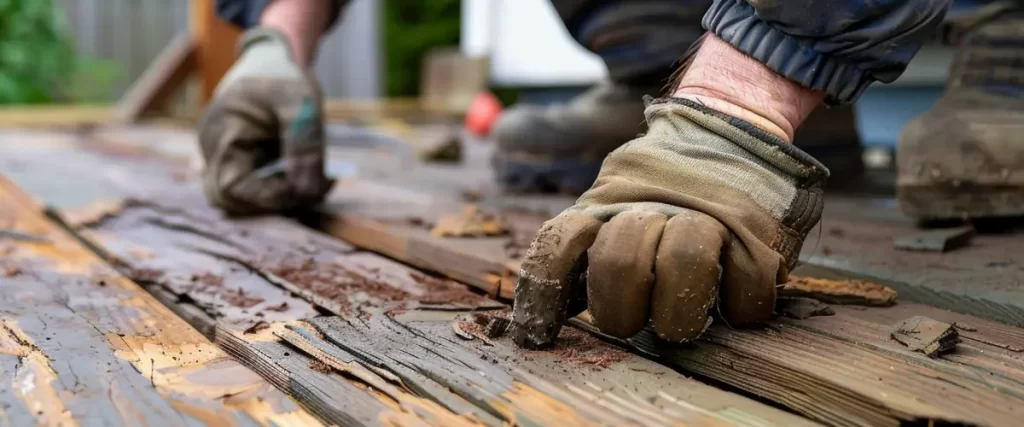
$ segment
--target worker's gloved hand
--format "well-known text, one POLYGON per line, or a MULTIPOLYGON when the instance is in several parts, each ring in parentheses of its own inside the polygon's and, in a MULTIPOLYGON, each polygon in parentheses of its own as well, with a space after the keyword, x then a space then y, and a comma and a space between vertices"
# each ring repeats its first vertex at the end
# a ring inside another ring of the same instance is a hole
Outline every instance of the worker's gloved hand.
POLYGON ((275 212, 307 207, 321 201, 334 183, 324 173, 324 132, 320 91, 312 73, 296 64, 287 42, 280 33, 270 29, 258 28, 247 32, 243 37, 240 57, 218 86, 214 97, 199 124, 199 141, 205 161, 203 176, 204 192, 213 204, 230 213, 242 215, 275 212))
POLYGON ((829 171, 801 150, 747 123, 679 98, 651 101, 645 112, 649 127, 647 134, 624 145, 607 156, 595 184, 574 205, 544 224, 523 261, 515 295, 513 337, 521 347, 536 348, 552 344, 563 322, 588 307, 599 330, 622 339, 635 335, 651 322, 656 333, 666 341, 681 342, 696 338, 716 316, 733 326, 750 325, 769 319, 773 311, 776 285, 785 281, 809 230, 818 222, 822 208, 822 187, 829 171))

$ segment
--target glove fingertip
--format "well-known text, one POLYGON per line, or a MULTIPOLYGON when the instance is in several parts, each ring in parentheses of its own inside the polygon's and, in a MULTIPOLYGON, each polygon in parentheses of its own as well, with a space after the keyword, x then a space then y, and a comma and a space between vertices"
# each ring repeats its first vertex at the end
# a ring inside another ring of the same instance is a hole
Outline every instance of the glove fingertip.
POLYGON ((571 303, 581 285, 579 277, 581 258, 594 241, 602 222, 590 216, 558 216, 547 222, 536 237, 522 264, 516 289, 512 323, 512 337, 518 346, 529 349, 543 348, 552 345, 569 313, 571 303))

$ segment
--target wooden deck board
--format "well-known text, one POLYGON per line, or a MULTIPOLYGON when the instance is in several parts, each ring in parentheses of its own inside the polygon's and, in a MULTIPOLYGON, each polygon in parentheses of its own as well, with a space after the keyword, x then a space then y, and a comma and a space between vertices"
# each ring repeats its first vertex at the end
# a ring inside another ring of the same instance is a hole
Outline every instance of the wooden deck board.
POLYGON ((140 424, 193 425, 199 423, 318 424, 315 420, 264 380, 229 357, 132 282, 117 273, 65 231, 44 218, 41 206, 7 180, 0 176, 0 227, 9 233, 0 239, 2 290, 0 297, 0 346, 5 374, 2 400, 20 400, 3 414, 15 425, 35 424, 130 425, 140 424), (44 241, 18 240, 11 233, 36 236, 44 241))
MULTIPOLYGON (((954 319, 953 314, 929 307, 902 304, 890 309, 870 308, 863 311, 840 309, 834 317, 779 322, 772 328, 756 331, 734 331, 717 327, 706 338, 691 346, 668 348, 639 337, 628 344, 672 366, 701 374, 773 401, 808 416, 837 425, 888 424, 910 421, 965 421, 997 426, 1020 416, 1019 352, 1012 350, 1020 330, 957 314, 956 322, 971 324, 977 331, 964 331, 964 337, 976 334, 953 353, 934 361, 907 351, 884 335, 887 326, 914 310, 900 311, 907 306, 940 320, 954 319), (872 374, 883 380, 870 381, 872 374)), ((368 248, 416 266, 444 273, 491 294, 508 297, 518 268, 511 252, 526 243, 537 221, 529 219, 531 209, 549 213, 567 200, 484 199, 482 207, 510 210, 509 216, 516 216, 511 237, 484 239, 440 239, 429 235, 428 226, 440 214, 458 211, 463 203, 454 184, 460 180, 448 178, 445 185, 428 191, 399 188, 389 184, 352 180, 338 187, 328 204, 325 230, 360 247, 368 248)), ((321 307, 340 312, 340 306, 320 303, 321 307)), ((438 332, 450 323, 432 323, 438 332)), ((998 266, 1014 265, 1015 260, 1002 260, 998 266)), ((914 285, 924 289, 932 285, 922 282, 914 285)), ((896 270, 907 276, 914 269, 896 270)), ((966 263, 963 270, 979 268, 966 263)), ((534 220, 547 214, 533 214, 534 220)), ((967 257, 976 262, 981 256, 967 257)))
MULTIPOLYGON (((453 283, 435 279, 383 258, 332 241, 285 219, 225 220, 211 208, 193 201, 163 199, 161 204, 133 201, 99 220, 81 224, 83 235, 108 251, 130 276, 134 271, 149 283, 164 283, 163 289, 183 291, 193 302, 204 299, 198 292, 211 292, 211 286, 179 287, 176 282, 193 283, 191 277, 206 277, 210 283, 222 283, 230 294, 236 290, 232 277, 248 277, 224 275, 223 280, 210 278, 240 265, 258 272, 262 286, 274 286, 278 294, 292 288, 309 300, 357 323, 364 317, 384 319, 388 311, 401 312, 409 318, 419 309, 443 314, 505 307, 464 289, 460 293, 453 283), (383 293, 380 289, 349 289, 343 292, 317 293, 326 289, 310 283, 341 278, 330 284, 333 290, 368 281, 394 289, 383 293), (167 224, 190 224, 188 228, 171 227, 167 224), (188 258, 175 251, 194 251, 188 258), (165 208, 162 203, 174 204, 178 209, 165 208), (170 262, 176 257, 190 262, 170 262), (202 242, 215 235, 216 242, 202 242), (158 215, 159 221, 147 220, 158 215)), ((216 340, 300 400, 328 422, 363 421, 368 417, 345 419, 350 403, 323 398, 334 395, 352 396, 353 391, 318 394, 314 383, 323 375, 308 368, 311 361, 292 349, 290 357, 280 357, 285 348, 280 343, 249 337, 241 329, 265 319, 276 328, 290 321, 297 312, 269 313, 279 302, 254 304, 246 313, 207 304, 208 315, 220 319, 216 340), (305 362, 291 362, 295 357, 305 362)), ((452 411, 467 411, 490 426, 506 421, 529 420, 549 424, 566 415, 563 411, 546 415, 549 409, 528 405, 516 395, 482 411, 476 384, 468 383, 453 393, 455 386, 443 379, 476 379, 478 370, 452 369, 470 359, 480 367, 493 365, 480 356, 494 350, 490 347, 449 349, 462 357, 459 362, 444 360, 428 367, 417 365, 417 358, 402 359, 382 368, 404 379, 416 379, 418 395, 401 394, 410 412, 423 403, 423 395, 452 411), (511 413, 502 413, 496 408, 516 404, 527 406, 511 413)), ((724 391, 706 402, 716 409, 727 408, 742 418, 775 425, 795 425, 802 420, 724 391)), ((345 350, 367 356, 389 354, 415 344, 418 338, 393 328, 386 333, 364 334, 361 341, 352 340, 345 350), (380 348, 380 341, 388 341, 392 347, 380 348)), ((557 380, 555 389, 567 394, 565 372, 595 368, 585 360, 575 360, 559 372, 548 369, 544 385, 557 380)), ((709 388, 662 367, 659 383, 669 390, 685 384, 687 389, 709 388)), ((645 370, 660 369, 654 363, 596 343, 645 370)), ((621 387, 641 388, 639 379, 618 375, 614 377, 621 387)), ((616 416, 607 410, 581 417, 592 420, 616 416)), ((523 353, 504 340, 500 351, 513 354, 523 353)), ((703 426, 724 422, 720 418, 704 415, 703 426)), ((511 365, 526 369, 532 364, 520 357, 511 365)), ((533 399, 548 395, 533 388, 527 388, 533 399)), ((444 321, 446 336, 455 339, 448 319, 444 321)), ((651 399, 657 396, 657 390, 649 387, 643 395, 651 399)), ((671 399, 686 402, 685 398, 667 390, 671 399)), ((244 280, 245 290, 259 288, 244 280)), ((252 291, 250 297, 270 293, 252 291)), ((322 319, 308 320, 314 325, 322 319)))
MULTIPOLYGON (((91 220, 74 224, 78 232, 102 251, 131 277, 156 285, 178 299, 171 303, 199 308, 206 316, 196 316, 202 327, 215 327, 215 342, 293 397, 326 422, 347 425, 378 425, 393 417, 413 417, 432 425, 450 424, 461 417, 447 411, 416 412, 422 400, 406 392, 396 394, 406 402, 395 402, 392 397, 369 392, 361 382, 345 378, 341 374, 320 372, 311 365, 314 360, 266 333, 248 333, 257 325, 276 326, 319 315, 318 311, 304 298, 339 311, 360 305, 387 304, 360 288, 344 293, 345 286, 377 282, 411 287, 429 283, 399 265, 314 232, 284 218, 266 217, 229 221, 195 195, 178 199, 171 195, 160 203, 132 201, 91 220), (322 285, 306 281, 299 286, 275 275, 291 276, 286 270, 306 273, 314 265, 325 266, 321 274, 307 277, 326 282, 322 285), (345 279, 348 283, 338 283, 331 279, 345 279)), ((495 304, 476 296, 484 306, 495 304)))
MULTIPOLYGON (((760 331, 734 331, 719 327, 695 345, 678 348, 648 346, 652 343, 639 338, 629 343, 677 367, 709 377, 777 402, 804 415, 833 425, 890 424, 925 419, 963 421, 999 425, 1021 415, 1016 408, 1024 384, 1019 380, 1024 368, 1010 353, 984 352, 974 342, 962 345, 962 351, 936 362, 898 347, 885 332, 897 319, 879 315, 892 323, 869 323, 853 334, 855 319, 841 312, 835 316, 805 321, 779 321, 779 333, 760 331), (832 357, 819 357, 814 351, 843 349, 832 357), (794 365, 782 364, 782 354, 788 354, 794 365), (874 381, 865 381, 864 374, 878 374, 874 381), (984 381, 975 381, 975 376, 993 377, 984 381)), ((529 226, 517 226, 524 223, 537 226, 540 216, 532 221, 511 217, 513 236, 481 239, 445 239, 430 235, 426 228, 442 213, 456 211, 460 205, 422 194, 406 196, 400 191, 384 191, 379 184, 367 183, 367 190, 339 191, 320 225, 327 231, 358 246, 370 248, 421 267, 452 275, 485 291, 509 298, 518 261, 506 252, 509 246, 525 249, 517 239, 529 226), (414 212, 421 212, 423 227, 403 219, 414 212), (374 214, 383 205, 391 207, 387 214, 374 214), (399 195, 397 199, 386 196, 368 197, 372 194, 399 195)), ((887 309, 874 307, 865 311, 867 317, 887 309)), ((360 182, 351 182, 346 190, 365 185, 360 182)), ((996 339, 1000 342, 1016 337, 1016 333, 996 339)), ((986 325, 986 331, 998 327, 986 325)))
MULTIPOLYGON (((74 141, 66 145, 43 142, 52 145, 56 155, 17 157, 27 169, 22 179, 49 167, 89 194, 153 197, 163 188, 158 204, 140 197, 127 204, 100 204, 101 209, 60 210, 74 228, 128 275, 140 281, 206 331, 213 327, 216 342, 298 400, 324 421, 374 425, 393 418, 446 425, 472 419, 487 425, 499 425, 505 416, 523 419, 621 419, 613 410, 599 404, 586 415, 575 412, 564 400, 580 403, 571 390, 588 387, 585 382, 567 379, 580 377, 597 384, 620 384, 621 390, 636 389, 642 399, 659 400, 656 388, 641 386, 638 381, 650 382, 655 375, 633 377, 623 374, 621 365, 657 373, 657 384, 670 393, 661 396, 665 414, 690 414, 706 426, 737 420, 764 425, 798 425, 810 422, 743 397, 700 384, 654 362, 630 354, 606 368, 579 360, 557 369, 533 369, 529 356, 517 357, 512 365, 536 376, 528 387, 502 402, 522 409, 497 415, 472 401, 472 387, 454 394, 443 381, 406 369, 403 376, 419 379, 415 394, 398 387, 398 398, 367 391, 365 383, 337 370, 327 375, 311 367, 313 358, 278 340, 265 340, 265 332, 316 314, 313 305, 359 320, 361 313, 399 308, 408 316, 423 313, 445 316, 460 310, 503 306, 456 285, 462 294, 455 293, 451 282, 434 278, 374 254, 357 249, 280 218, 229 220, 203 202, 193 182, 181 180, 177 169, 148 163, 140 153, 129 149, 109 152, 82 150, 70 155, 67 147, 78 147, 74 141), (337 277, 350 282, 373 281, 402 291, 396 294, 344 289, 349 284, 336 282, 337 277), (261 320, 268 320, 271 328, 252 335, 243 332, 261 320), (688 402, 685 393, 703 398, 700 404, 688 402), (264 300, 244 303, 245 308, 231 305, 247 298, 264 300), (276 312, 279 301, 289 303, 286 312, 276 312), (246 298, 235 298, 239 288, 244 290, 246 298), (568 374, 587 370, 583 377, 568 374)), ((451 347, 465 358, 479 360, 489 347, 451 347)), ((430 323, 456 342, 450 319, 430 323)), ((405 366, 396 364, 375 373, 385 382, 405 366)), ((500 351, 510 354, 521 352, 507 341, 500 351)), ((595 341, 594 348, 619 352, 612 346, 595 341)), ((617 399, 630 399, 630 395, 617 391, 607 393, 617 399)), ((454 368, 451 363, 431 365, 446 372, 454 368)), ((83 207, 82 198, 72 195, 77 200, 69 206, 83 207)), ((633 406, 619 403, 615 410, 633 406)), ((463 379, 477 374, 466 372, 463 379)))

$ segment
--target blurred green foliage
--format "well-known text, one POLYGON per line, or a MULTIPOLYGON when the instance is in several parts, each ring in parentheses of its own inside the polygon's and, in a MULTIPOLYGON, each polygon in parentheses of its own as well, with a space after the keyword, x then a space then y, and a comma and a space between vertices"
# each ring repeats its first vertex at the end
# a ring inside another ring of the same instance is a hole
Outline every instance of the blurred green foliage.
POLYGON ((386 61, 386 96, 418 96, 423 57, 431 48, 447 46, 457 46, 459 42, 461 7, 461 0, 432 0, 426 1, 384 0, 384 41, 386 61))
POLYGON ((117 65, 79 55, 75 50, 73 41, 68 37, 62 11, 52 0, 0 0, 0 104, 35 104, 57 102, 84 102, 101 101, 109 99, 117 71, 117 65))

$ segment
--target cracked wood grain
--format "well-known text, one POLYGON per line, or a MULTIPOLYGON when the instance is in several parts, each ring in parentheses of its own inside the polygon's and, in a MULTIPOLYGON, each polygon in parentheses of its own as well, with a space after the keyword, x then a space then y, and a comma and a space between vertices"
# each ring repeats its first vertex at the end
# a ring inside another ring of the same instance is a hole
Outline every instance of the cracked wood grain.
MULTIPOLYGON (((202 297, 194 294, 203 286, 188 287, 192 277, 205 277, 222 272, 235 265, 263 281, 246 282, 245 288, 251 295, 263 295, 257 286, 273 285, 277 291, 293 290, 293 298, 302 297, 349 318, 385 316, 382 311, 414 313, 422 310, 459 308, 422 302, 437 288, 451 295, 452 290, 411 269, 350 248, 336 251, 314 244, 304 250, 288 249, 310 239, 301 233, 285 233, 289 229, 316 235, 298 226, 249 220, 229 220, 219 217, 207 207, 176 200, 172 209, 166 206, 171 199, 165 198, 159 203, 136 201, 115 207, 109 214, 86 216, 103 220, 84 221, 77 229, 131 275, 135 271, 151 285, 170 291, 182 284, 183 295, 197 301, 202 297), (403 289, 398 298, 381 305, 372 294, 357 305, 331 304, 302 291, 310 288, 311 282, 329 280, 339 271, 363 272, 391 287, 403 289), (293 250, 303 256, 293 257, 303 265, 303 274, 275 274, 293 250), (189 223, 189 227, 163 227, 168 223, 189 223), (267 234, 286 236, 280 242, 267 234), (231 238, 230 245, 219 241, 231 238), (189 262, 173 262, 176 257, 189 262), (159 215, 160 221, 148 220, 159 215), (192 253, 184 258, 181 251, 192 253), (372 310, 377 314, 362 316, 372 310)), ((486 403, 475 389, 467 385, 453 392, 451 380, 438 380, 450 367, 437 368, 427 377, 422 369, 409 369, 406 365, 368 366, 356 376, 351 365, 340 366, 327 356, 337 349, 308 334, 302 342, 287 334, 291 348, 276 340, 267 340, 241 331, 259 318, 255 316, 279 305, 275 302, 257 305, 262 311, 242 311, 210 310, 210 317, 222 313, 215 336, 218 344, 289 393, 320 418, 328 422, 369 423, 382 417, 419 417, 430 420, 448 419, 455 415, 489 425, 500 425, 503 419, 545 419, 549 422, 571 420, 573 409, 585 403, 603 417, 635 424, 651 410, 640 404, 657 398, 657 392, 648 389, 641 398, 609 388, 636 388, 636 380, 621 371, 606 379, 596 370, 574 385, 562 385, 566 370, 536 369, 545 375, 529 384, 560 384, 543 388, 518 385, 505 391, 523 408, 505 409, 509 404, 486 403), (372 375, 401 377, 408 386, 382 396, 373 394, 366 404, 357 403, 368 397, 357 385, 381 391, 380 382, 374 382, 372 375), (311 360, 326 361, 334 370, 326 374, 311 367, 311 360), (584 391, 587 383, 602 384, 607 389, 584 391), (294 349, 305 342, 317 342, 315 349, 307 345, 302 353, 294 349), (381 404, 392 410, 394 405, 403 410, 382 411, 381 404), (326 393, 316 391, 329 386, 334 390, 326 393)), ((693 397, 671 392, 673 410, 666 409, 662 421, 695 418, 702 425, 716 425, 729 420, 756 420, 763 425, 797 425, 807 422, 722 391, 698 404, 689 402, 693 397)), ((668 369, 661 370, 657 384, 677 390, 703 389, 707 397, 709 387, 700 385, 668 369)), ((268 320, 270 329, 299 318, 295 312, 268 320)), ((486 349, 462 348, 463 357, 475 359, 489 353, 486 349)), ((631 360, 622 364, 650 363, 645 369, 656 369, 657 365, 626 354, 631 360)), ((502 306, 481 299, 469 308, 488 308, 502 306)), ((514 366, 531 367, 528 358, 517 358, 514 366)), ((580 361, 571 368, 592 370, 593 366, 580 361)), ((504 353, 515 353, 511 342, 502 342, 504 353)), ((232 286, 236 276, 219 281, 223 286, 232 286)))
POLYGON ((454 316, 450 313, 410 311, 393 318, 385 315, 367 319, 317 318, 309 322, 326 341, 368 364, 392 370, 409 386, 420 387, 434 383, 465 396, 508 423, 538 423, 544 426, 559 420, 549 418, 563 405, 574 408, 579 418, 572 422, 579 425, 599 423, 618 425, 727 425, 801 426, 815 423, 727 392, 721 391, 682 376, 671 369, 608 346, 577 330, 566 328, 562 333, 562 346, 553 351, 522 351, 505 337, 468 341, 458 338, 449 325, 454 316), (608 358, 608 365, 591 364, 594 358, 608 358))
MULTIPOLYGON (((1024 382, 988 365, 1001 359, 989 357, 987 363, 954 361, 945 357, 936 361, 888 340, 888 325, 859 321, 847 314, 848 309, 840 307, 835 316, 817 317, 804 320, 783 319, 764 330, 732 330, 724 326, 714 326, 700 339, 684 346, 672 346, 659 341, 648 330, 626 341, 629 345, 681 368, 713 378, 777 402, 798 412, 831 425, 898 425, 909 422, 947 422, 974 425, 1010 425, 1024 414, 1024 382)), ((600 332, 579 318, 575 323, 595 333, 600 332)), ((855 311, 886 310, 882 307, 855 311)))
POLYGON ((116 272, 64 230, 45 219, 41 206, 6 179, 0 176, 0 226, 4 228, 46 237, 46 242, 0 240, 1 262, 9 267, 0 283, 0 361, 5 372, 0 400, 9 404, 2 413, 14 425, 42 424, 53 425, 192 425, 196 423, 319 425, 317 421, 256 374, 237 363, 139 287, 116 272))
MULTIPOLYGON (((847 425, 894 424, 924 420, 949 421, 975 421, 984 424, 1001 424, 1019 416, 1022 368, 1008 339, 1018 336, 1014 333, 975 339, 933 363, 897 348, 885 337, 872 335, 879 331, 888 331, 889 324, 860 327, 847 311, 837 316, 780 322, 784 335, 761 331, 733 331, 720 327, 692 346, 677 348, 657 346, 642 337, 622 344, 632 345, 668 364, 724 382, 738 388, 773 401, 799 413, 827 423, 847 425), (874 382, 847 366, 870 362, 877 363, 874 382), (839 347, 860 358, 822 358, 815 355, 839 347), (984 398, 961 392, 965 388, 984 398), (788 359, 776 360, 781 354, 789 354, 788 359)), ((408 201, 401 205, 378 185, 373 191, 353 191, 333 194, 319 224, 328 232, 361 247, 374 247, 376 241, 400 240, 404 243, 376 249, 424 268, 444 272, 490 292, 490 283, 479 278, 481 271, 496 271, 516 261, 498 249, 504 244, 498 239, 445 239, 427 236, 413 224, 396 220, 413 213, 443 209, 443 204, 426 197, 407 197, 408 201), (468 252, 479 258, 474 264, 450 262, 468 252), (402 206, 405 210, 393 208, 383 213, 377 206, 402 206)), ((868 308, 863 315, 881 318, 886 308, 868 308)), ((912 291, 921 292, 929 287, 915 282, 912 291)), ((982 335, 992 335, 996 328, 986 327, 982 335)), ((429 213, 421 215, 428 224, 432 217, 429 213)), ((855 233, 849 232, 846 240, 855 240, 855 233)), ((966 258, 963 263, 977 262, 977 258, 966 258)), ((946 301, 965 301, 966 296, 946 301)), ((900 270, 903 277, 914 272, 900 270)), ((989 309, 988 314, 1006 312, 989 309)), ((972 308, 967 312, 985 314, 972 308)), ((516 221, 509 222, 516 229, 516 221)))
MULTIPOLYGON (((924 409, 912 413, 898 406, 907 403, 897 399, 897 410, 873 394, 887 390, 856 382, 867 382, 868 378, 859 376, 853 380, 849 369, 833 369, 837 360, 813 358, 814 352, 835 347, 854 352, 869 351, 871 363, 881 360, 896 361, 891 367, 917 366, 914 359, 882 351, 887 347, 879 342, 864 343, 864 338, 852 335, 830 336, 834 331, 817 328, 809 331, 785 323, 777 332, 800 340, 783 339, 766 332, 764 347, 781 344, 786 351, 772 353, 754 345, 741 344, 741 339, 751 332, 723 332, 727 338, 736 334, 737 339, 697 344, 696 349, 663 349, 659 360, 721 380, 748 392, 760 395, 807 415, 837 424, 894 423, 909 417, 910 421, 946 420, 940 417, 986 407, 970 400, 944 401, 942 410, 924 409), (704 358, 694 361, 683 357, 690 352, 704 358), (800 365, 806 358, 815 370, 800 365), (829 378, 841 374, 842 381, 829 378), (744 352, 745 348, 757 349, 752 352, 744 352)), ((419 193, 382 191, 380 187, 371 192, 349 192, 352 188, 340 187, 333 197, 329 212, 347 212, 333 216, 352 230, 365 230, 361 236, 352 237, 352 242, 363 247, 382 246, 374 249, 414 265, 447 274, 494 294, 508 295, 512 290, 502 279, 514 282, 515 265, 509 266, 502 242, 490 242, 487 250, 470 245, 462 247, 453 258, 449 249, 443 244, 422 245, 411 253, 409 239, 391 231, 397 223, 413 227, 404 216, 408 206, 433 205, 430 199, 417 198, 419 193), (403 209, 374 210, 373 206, 398 206, 403 209), (387 200, 393 194, 398 195, 399 200, 387 200), (465 261, 470 253, 475 261, 465 261), (365 226, 358 224, 360 220, 368 221, 365 226)), ((1003 376, 1012 376, 1016 368, 1003 364, 1003 360, 986 358, 991 349, 1001 350, 1000 357, 1013 357, 1012 350, 975 341, 979 351, 963 354, 959 351, 943 357, 970 357, 968 376, 984 373, 998 374, 995 365, 1006 366, 1003 376), (987 366, 990 371, 973 371, 987 366)), ((946 390, 932 382, 916 383, 920 371, 904 370, 914 375, 896 374, 901 388, 909 384, 915 387, 902 392, 921 399, 934 406, 946 390)), ((994 341, 1012 349, 1014 341, 1005 341, 1014 334, 1006 333, 994 341)), ((977 416, 992 418, 1007 415, 997 410, 977 416)), ((1010 260, 992 265, 992 272, 1013 264, 1010 260)), ((925 366, 928 375, 949 374, 933 367, 925 366)), ((674 396, 668 396, 659 401, 669 406, 676 405, 674 396)), ((863 311, 865 316, 881 316, 885 311, 863 311)), ((979 340, 992 340, 992 333, 984 332, 979 340)), ((811 319, 841 320, 844 316, 811 319)), ((967 318, 966 324, 978 323, 967 318)), ((955 365, 953 359, 942 359, 955 365)), ((955 382, 964 380, 953 376, 955 382)))

